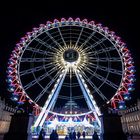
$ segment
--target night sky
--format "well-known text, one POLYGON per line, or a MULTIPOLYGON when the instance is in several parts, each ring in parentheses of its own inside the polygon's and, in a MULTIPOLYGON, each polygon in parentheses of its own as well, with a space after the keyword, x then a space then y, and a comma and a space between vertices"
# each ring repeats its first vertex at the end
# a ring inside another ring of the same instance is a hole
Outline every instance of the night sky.
POLYGON ((132 95, 132 99, 130 102, 130 104, 135 102, 138 97, 140 98, 139 90, 140 76, 140 57, 139 30, 139 25, 140 15, 135 3, 130 3, 126 2, 122 3, 118 1, 113 1, 112 3, 108 2, 106 3, 101 1, 94 3, 94 1, 90 2, 90 1, 81 2, 79 3, 75 3, 71 1, 67 1, 60 3, 56 3, 53 1, 50 3, 43 3, 39 2, 34 5, 30 5, 26 4, 21 6, 19 3, 17 6, 10 5, 10 3, 8 7, 7 4, 3 5, 1 3, 0 12, 0 95, 8 100, 8 96, 6 78, 6 72, 8 60, 10 54, 14 48, 16 43, 28 32, 32 30, 33 27, 38 27, 42 23, 46 23, 47 19, 51 21, 56 18, 61 20, 61 17, 66 17, 64 18, 72 17, 74 18, 79 17, 82 19, 87 18, 89 21, 94 19, 96 23, 101 23, 105 26, 109 27, 109 29, 115 31, 116 35, 120 36, 127 45, 134 59, 136 70, 136 77, 135 90, 132 95))

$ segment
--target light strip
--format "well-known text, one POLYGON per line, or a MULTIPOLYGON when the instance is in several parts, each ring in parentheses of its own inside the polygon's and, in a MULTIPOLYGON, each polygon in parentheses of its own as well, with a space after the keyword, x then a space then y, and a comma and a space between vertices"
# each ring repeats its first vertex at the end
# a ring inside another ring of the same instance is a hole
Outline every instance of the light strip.
POLYGON ((79 74, 79 71, 75 70, 75 73, 77 78, 82 91, 83 91, 84 96, 87 101, 87 103, 89 107, 91 110, 96 110, 94 111, 93 112, 98 123, 101 128, 101 122, 98 116, 102 115, 101 114, 101 113, 92 95, 90 95, 90 91, 87 86, 83 78, 82 79, 82 75, 79 74))
POLYGON ((41 111, 41 112, 38 117, 34 125, 34 127, 41 126, 42 126, 48 113, 48 112, 50 109, 53 103, 56 99, 58 95, 64 80, 67 72, 67 68, 66 70, 63 70, 61 75, 59 77, 55 85, 54 86, 54 87, 52 91, 44 105, 41 111))

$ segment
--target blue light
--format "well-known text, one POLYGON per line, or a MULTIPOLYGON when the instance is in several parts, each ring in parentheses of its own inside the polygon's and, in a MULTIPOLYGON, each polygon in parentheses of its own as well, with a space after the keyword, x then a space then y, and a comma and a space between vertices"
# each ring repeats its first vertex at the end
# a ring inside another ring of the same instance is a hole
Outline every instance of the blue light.
MULTIPOLYGON (((18 103, 19 105, 23 105, 25 103, 23 101, 19 101, 18 103)), ((17 100, 18 100, 18 99, 17 98, 17 100)))
POLYGON ((12 64, 14 64, 12 60, 9 60, 8 64, 14 65, 12 64))
POLYGON ((14 91, 14 87, 12 86, 11 85, 8 89, 8 91, 13 92, 14 91))
POLYGON ((134 88, 133 87, 129 87, 128 90, 129 91, 134 91, 134 88))
POLYGON ((121 109, 125 109, 126 107, 125 102, 124 101, 120 101, 119 103, 118 101, 118 108, 121 109))
POLYGON ((126 93, 123 95, 125 101, 126 100, 130 100, 131 99, 130 94, 131 93, 126 93))
POLYGON ((13 82, 12 81, 12 78, 8 78, 7 81, 9 83, 13 82))
POLYGON ((16 101, 18 101, 18 98, 16 97, 12 97, 11 100, 16 101))
POLYGON ((61 24, 64 25, 66 24, 66 19, 62 18, 61 20, 61 24))
POLYGON ((78 25, 80 24, 80 19, 76 19, 75 24, 78 25))
POLYGON ((19 96, 17 95, 13 95, 11 98, 12 101, 18 101, 19 100, 19 96))

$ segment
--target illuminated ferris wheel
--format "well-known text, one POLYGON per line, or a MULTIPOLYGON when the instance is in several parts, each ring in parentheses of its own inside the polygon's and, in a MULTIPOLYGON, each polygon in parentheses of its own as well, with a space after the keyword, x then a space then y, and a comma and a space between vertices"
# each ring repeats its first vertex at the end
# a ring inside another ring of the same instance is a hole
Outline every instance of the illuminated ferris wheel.
POLYGON ((37 28, 33 28, 33 31, 26 34, 16 46, 11 55, 8 65, 8 75, 9 91, 13 93, 11 99, 21 104, 28 100, 29 102, 33 104, 36 114, 38 111, 38 117, 35 123, 35 126, 42 125, 48 113, 57 114, 63 116, 68 115, 73 116, 74 107, 81 106, 86 102, 85 108, 88 107, 82 112, 78 112, 77 115, 93 113, 100 124, 98 117, 100 114, 100 107, 105 104, 110 104, 114 109, 120 108, 120 109, 125 107, 125 101, 130 99, 130 93, 133 89, 133 83, 135 79, 134 72, 133 60, 129 51, 124 42, 121 41, 120 37, 116 36, 114 32, 109 30, 107 27, 103 27, 101 24, 97 24, 93 21, 88 22, 87 19, 81 20, 77 17, 75 20, 71 18, 67 19, 62 18, 60 21, 56 19, 52 22, 48 21, 46 24, 42 24, 37 28), (58 111, 60 106, 64 109, 69 102, 70 104, 69 113, 65 114, 62 110, 58 111))

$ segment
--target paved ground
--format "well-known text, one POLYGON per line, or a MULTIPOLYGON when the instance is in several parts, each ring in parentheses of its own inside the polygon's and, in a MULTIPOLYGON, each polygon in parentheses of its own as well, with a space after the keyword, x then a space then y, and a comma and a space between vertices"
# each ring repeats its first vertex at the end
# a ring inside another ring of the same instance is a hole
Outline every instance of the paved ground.
POLYGON ((132 140, 140 140, 140 136, 134 136, 132 140))
MULTIPOLYGON (((92 136, 86 136, 86 139, 83 139, 82 136, 80 140, 92 140, 92 136)), ((64 140, 65 138, 65 136, 59 136, 59 140, 64 140)), ((49 136, 47 136, 45 140, 49 140, 49 136)), ((33 140, 37 140, 37 138, 33 138, 33 140)))
MULTIPOLYGON (((133 139, 131 140, 140 140, 140 136, 133 136, 133 139)), ((0 136, 0 140, 3 140, 3 136, 1 134, 0 136)), ((64 138, 59 138, 59 140, 64 140, 64 138)), ((31 139, 33 140, 37 140, 37 138, 33 138, 35 139, 31 139)), ((89 139, 85 139, 87 140, 91 140, 91 138, 87 138, 89 139)), ((47 140, 49 140, 49 138, 44 139, 47 140)), ((84 140, 82 138, 79 140, 84 140)), ((130 140, 129 138, 128 140, 130 140)))
MULTIPOLYGON (((140 140, 140 136, 133 136, 133 139, 127 139, 130 140, 140 140)), ((93 140, 91 138, 87 138, 86 140, 93 140)), ((59 138, 59 140, 64 140, 64 138, 59 138)), ((49 138, 47 138, 44 140, 49 140, 49 138)), ((82 138, 79 140, 84 140, 82 138)), ((36 140, 38 139, 34 139, 32 140, 36 140)))
POLYGON ((0 140, 3 140, 3 135, 0 135, 0 140))
MULTIPOLYGON (((140 140, 140 136, 133 136, 133 139, 127 139, 130 140, 140 140)), ((91 138, 91 137, 89 137, 84 140, 93 140, 91 138)), ((63 138, 59 138, 59 140, 64 140, 64 136, 63 138)), ((49 140, 48 136, 45 140, 49 140)), ((79 140, 83 140, 82 138, 79 140)), ((38 139, 34 139, 32 140, 36 140, 38 139)))

